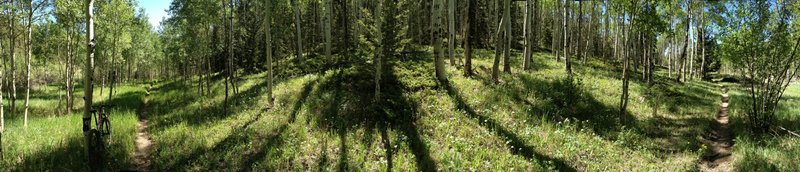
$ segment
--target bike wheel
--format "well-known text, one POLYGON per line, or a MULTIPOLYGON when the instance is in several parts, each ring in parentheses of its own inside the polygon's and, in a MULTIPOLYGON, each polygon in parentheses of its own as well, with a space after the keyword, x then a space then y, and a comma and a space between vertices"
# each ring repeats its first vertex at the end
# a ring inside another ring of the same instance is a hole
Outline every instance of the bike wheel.
POLYGON ((106 155, 106 150, 105 143, 103 139, 102 133, 96 129, 90 130, 89 147, 89 165, 92 171, 101 171, 104 167, 106 155))

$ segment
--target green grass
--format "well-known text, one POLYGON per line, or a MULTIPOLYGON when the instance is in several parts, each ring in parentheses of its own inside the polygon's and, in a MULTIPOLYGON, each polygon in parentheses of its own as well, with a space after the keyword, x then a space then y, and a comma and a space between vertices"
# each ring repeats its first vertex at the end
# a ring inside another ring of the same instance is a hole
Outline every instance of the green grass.
MULTIPOLYGON (((211 95, 198 94, 196 79, 185 81, 167 81, 156 84, 149 100, 150 125, 149 131, 155 143, 151 156, 156 171, 206 171, 214 169, 267 171, 426 171, 436 169, 444 171, 627 171, 694 171, 705 148, 698 141, 716 114, 720 97, 718 83, 695 81, 681 84, 668 79, 665 71, 658 70, 657 84, 650 89, 640 81, 638 73, 633 73, 630 90, 630 106, 621 114, 618 105, 621 88, 620 71, 617 63, 592 60, 574 65, 576 74, 574 80, 566 79, 562 62, 556 62, 549 53, 535 53, 533 71, 518 71, 520 62, 515 58, 512 74, 503 74, 499 85, 489 79, 493 52, 478 50, 474 64, 477 75, 463 78, 461 68, 447 67, 450 82, 441 84, 434 79, 432 58, 427 54, 410 54, 389 61, 384 74, 379 102, 375 103, 373 69, 367 64, 358 63, 338 69, 302 75, 302 68, 279 72, 275 90, 275 106, 267 108, 265 74, 244 75, 238 83, 240 93, 231 95, 229 113, 224 113, 224 86, 222 80, 215 80, 211 95)), ((28 129, 21 129, 21 118, 11 117, 4 141, 6 159, 3 166, 12 170, 63 169, 81 169, 84 151, 78 115, 63 116, 34 116, 28 129), (21 162, 16 159, 25 152, 21 162)), ((730 83, 721 83, 732 88, 732 117, 737 136, 732 169, 741 171, 768 170, 788 171, 799 168, 800 139, 787 135, 755 136, 747 130, 744 121, 745 95, 742 88, 730 83)), ((113 169, 128 169, 133 152, 133 134, 136 123, 135 110, 139 105, 143 91, 142 86, 130 86, 121 89, 114 104, 123 104, 112 118, 115 131, 112 141, 113 169)), ((792 130, 799 130, 800 85, 795 84, 787 92, 778 115, 778 124, 792 130)), ((49 98, 40 101, 43 112, 58 104, 56 87, 35 93, 49 98)))
MULTIPOLYGON (((88 170, 85 160, 86 154, 85 141, 81 127, 82 108, 83 102, 81 98, 76 98, 76 111, 72 114, 58 115, 63 112, 63 102, 59 102, 59 94, 64 95, 63 91, 55 91, 60 87, 52 86, 45 86, 32 92, 30 108, 29 125, 26 129, 23 125, 23 119, 22 115, 23 103, 18 104, 19 114, 11 115, 6 111, 6 126, 3 137, 3 150, 4 160, 0 162, 0 171, 34 171, 53 170, 57 171, 72 170, 88 170)), ((110 118, 113 126, 112 135, 107 140, 110 155, 109 166, 113 169, 127 169, 130 165, 130 159, 134 150, 133 141, 135 134, 135 128, 138 121, 135 114, 144 91, 141 87, 132 85, 130 86, 122 86, 112 102, 117 107, 112 110, 110 118)), ((107 94, 102 96, 98 93, 94 95, 102 103, 106 102, 107 94)), ((76 90, 76 97, 82 97, 84 93, 80 90, 76 90)))

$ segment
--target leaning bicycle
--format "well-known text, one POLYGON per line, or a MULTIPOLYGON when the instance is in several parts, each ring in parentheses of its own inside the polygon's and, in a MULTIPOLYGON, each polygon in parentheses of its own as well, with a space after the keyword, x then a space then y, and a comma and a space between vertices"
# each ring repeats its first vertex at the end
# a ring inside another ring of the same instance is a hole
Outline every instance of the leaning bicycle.
POLYGON ((90 110, 91 116, 83 119, 83 129, 84 133, 88 135, 88 150, 89 164, 92 171, 99 171, 103 166, 106 163, 105 160, 107 156, 107 152, 105 140, 106 137, 111 135, 111 129, 112 129, 108 111, 109 111, 112 106, 108 105, 102 105, 94 107, 90 110), (92 126, 92 122, 94 122, 94 126, 92 126))

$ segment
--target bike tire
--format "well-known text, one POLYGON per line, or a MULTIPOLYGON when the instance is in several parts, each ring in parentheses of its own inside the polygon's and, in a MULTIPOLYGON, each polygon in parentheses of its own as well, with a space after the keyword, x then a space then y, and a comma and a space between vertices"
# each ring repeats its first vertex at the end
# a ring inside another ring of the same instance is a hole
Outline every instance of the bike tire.
POLYGON ((101 171, 104 167, 106 156, 106 151, 105 142, 103 138, 102 133, 96 129, 90 130, 89 151, 89 165, 92 171, 101 171))

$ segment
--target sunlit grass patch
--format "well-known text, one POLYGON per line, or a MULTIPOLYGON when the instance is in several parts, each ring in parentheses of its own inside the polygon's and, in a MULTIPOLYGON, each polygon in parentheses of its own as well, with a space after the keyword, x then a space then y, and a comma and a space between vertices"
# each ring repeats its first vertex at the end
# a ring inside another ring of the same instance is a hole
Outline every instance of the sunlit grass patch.
MULTIPOLYGON (((29 119, 29 124, 27 128, 23 126, 23 118, 19 117, 6 118, 6 126, 3 137, 3 153, 5 158, 1 163, 0 170, 40 171, 45 170, 88 170, 87 166, 85 141, 82 131, 82 111, 77 110, 70 114, 61 115, 55 114, 40 114, 40 112, 53 112, 65 107, 55 105, 58 99, 50 94, 58 94, 54 91, 44 91, 33 97, 45 96, 50 98, 42 99, 38 98, 31 101, 31 106, 38 110, 32 110, 29 119)), ((127 99, 109 112, 112 126, 112 136, 106 140, 110 156, 109 163, 109 169, 129 169, 134 149, 133 140, 137 123, 136 110, 137 100, 140 96, 137 91, 141 89, 138 85, 126 85, 119 88, 116 99, 127 99)), ((46 87, 45 90, 51 89, 46 87)))

